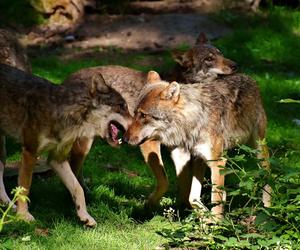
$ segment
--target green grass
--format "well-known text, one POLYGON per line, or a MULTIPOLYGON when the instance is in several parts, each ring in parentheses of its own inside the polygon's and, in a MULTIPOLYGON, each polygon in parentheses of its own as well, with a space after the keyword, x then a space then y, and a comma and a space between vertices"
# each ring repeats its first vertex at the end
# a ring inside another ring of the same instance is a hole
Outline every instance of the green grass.
MULTIPOLYGON (((85 172, 91 192, 88 198, 88 209, 98 222, 97 229, 86 229, 81 226, 76 216, 74 206, 67 191, 57 178, 53 176, 46 178, 34 177, 30 198, 31 199, 30 210, 37 220, 36 224, 30 225, 22 223, 8 225, 0 235, 0 248, 9 249, 154 249, 168 240, 155 233, 164 228, 173 227, 163 216, 162 210, 158 210, 156 215, 152 218, 146 219, 147 211, 143 211, 142 206, 143 202, 154 186, 155 182, 150 171, 144 163, 138 148, 123 146, 118 149, 112 148, 104 142, 96 141, 85 163, 85 172), (40 235, 36 228, 49 230, 46 236, 40 235), (110 171, 107 164, 119 169, 119 171, 110 171)), ((224 53, 228 57, 236 61, 240 65, 240 70, 250 75, 258 81, 268 118, 267 142, 270 146, 272 155, 278 158, 288 166, 300 168, 300 127, 294 123, 292 119, 300 119, 300 104, 282 104, 277 101, 286 98, 300 99, 300 70, 299 66, 300 50, 300 11, 276 8, 271 12, 258 16, 245 17, 230 13, 223 13, 217 17, 221 22, 225 22, 233 28, 233 34, 214 42, 224 53)), ((43 49, 31 57, 34 73, 56 83, 60 82, 71 73, 81 68, 99 65, 112 64, 118 64, 146 71, 154 68, 159 72, 166 71, 174 65, 168 51, 158 54, 153 54, 144 52, 130 53, 112 48, 108 51, 93 51, 95 56, 69 59, 64 58, 65 51, 63 49, 50 53, 43 49)), ((171 185, 165 199, 166 206, 174 204, 176 190, 174 170, 168 154, 165 150, 163 156, 171 185)), ((18 147, 10 142, 9 147, 10 161, 18 157, 18 147)), ((16 178, 5 181, 9 190, 16 185, 16 178)), ((229 178, 229 185, 234 182, 234 178, 229 178)), ((84 51, 74 50, 73 53, 84 53, 84 51)))

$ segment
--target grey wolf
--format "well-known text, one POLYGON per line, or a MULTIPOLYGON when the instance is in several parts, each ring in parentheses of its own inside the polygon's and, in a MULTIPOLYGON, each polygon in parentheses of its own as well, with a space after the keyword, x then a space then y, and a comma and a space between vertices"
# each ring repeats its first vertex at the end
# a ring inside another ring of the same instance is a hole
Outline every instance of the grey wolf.
MULTIPOLYGON (((224 76, 213 81, 189 84, 179 84, 175 81, 170 83, 161 80, 159 74, 151 70, 148 75, 147 83, 142 90, 136 107, 134 119, 124 136, 124 140, 133 145, 138 145, 149 139, 157 140, 171 149, 171 156, 174 162, 177 176, 188 164, 192 164, 192 174, 190 188, 188 199, 190 206, 204 208, 200 198, 203 178, 204 166, 191 163, 192 160, 202 159, 210 169, 211 173, 212 189, 211 195, 212 213, 215 219, 221 219, 224 212, 224 203, 226 196, 224 189, 224 175, 220 172, 225 166, 226 161, 222 156, 223 152, 234 147, 239 144, 248 144, 258 149, 259 153, 258 157, 264 159, 263 166, 269 169, 267 145, 259 142, 265 138, 266 122, 267 122, 258 87, 252 79, 242 74, 236 74, 224 76)), ((270 187, 266 186, 263 192, 263 202, 265 206, 270 206, 270 187)))
MULTIPOLYGON (((18 184, 26 189, 23 194, 28 195, 31 185, 33 168, 37 160, 37 156, 43 152, 48 152, 48 162, 71 193, 79 219, 88 226, 93 226, 97 224, 87 211, 83 190, 69 164, 68 157, 77 138, 93 138, 97 136, 104 138, 116 137, 110 132, 109 122, 120 115, 120 121, 126 123, 123 118, 127 112, 125 102, 121 95, 105 84, 101 75, 97 75, 92 81, 86 84, 77 83, 65 85, 55 85, 50 82, 1 63, 0 68, 0 105, 1 109, 0 116, 0 126, 1 136, 8 135, 14 138, 22 144, 22 163, 19 170, 18 184)), ((28 210, 27 201, 17 200, 17 213, 23 220, 30 221, 34 219, 28 210)))
POLYGON ((206 37, 204 33, 200 33, 198 37, 194 46, 185 52, 175 51, 172 52, 172 56, 177 64, 170 74, 163 77, 169 80, 175 80, 181 83, 189 83, 200 82, 214 79, 219 76, 231 74, 235 72, 237 68, 237 64, 223 55, 220 50, 211 44, 206 37))

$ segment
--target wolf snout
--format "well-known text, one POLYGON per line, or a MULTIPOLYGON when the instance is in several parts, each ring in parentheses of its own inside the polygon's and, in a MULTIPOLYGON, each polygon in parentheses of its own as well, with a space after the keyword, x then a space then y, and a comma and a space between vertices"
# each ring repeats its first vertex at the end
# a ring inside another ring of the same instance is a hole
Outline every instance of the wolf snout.
POLYGON ((123 136, 123 140, 126 144, 127 143, 129 142, 129 136, 126 132, 123 136))
POLYGON ((123 139, 123 140, 126 144, 127 143, 131 145, 138 145, 140 144, 139 141, 138 137, 130 134, 129 135, 128 131, 124 134, 123 139))

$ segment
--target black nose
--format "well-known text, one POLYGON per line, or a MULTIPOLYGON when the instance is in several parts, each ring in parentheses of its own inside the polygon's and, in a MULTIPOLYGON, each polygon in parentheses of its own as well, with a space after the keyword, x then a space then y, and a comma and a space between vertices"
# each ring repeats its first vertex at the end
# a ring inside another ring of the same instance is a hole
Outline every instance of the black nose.
POLYGON ((129 142, 129 137, 126 132, 123 136, 123 141, 127 143, 129 142))

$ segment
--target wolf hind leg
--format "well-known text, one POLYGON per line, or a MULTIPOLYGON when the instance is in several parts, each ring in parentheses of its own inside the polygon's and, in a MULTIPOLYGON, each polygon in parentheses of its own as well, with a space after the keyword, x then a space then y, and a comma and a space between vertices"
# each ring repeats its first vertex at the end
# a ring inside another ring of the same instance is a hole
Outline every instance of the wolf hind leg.
POLYGON ((144 158, 145 162, 148 164, 152 171, 157 181, 155 189, 149 196, 147 201, 145 205, 150 207, 154 207, 158 205, 160 200, 164 194, 165 194, 168 189, 169 182, 165 170, 161 156, 160 148, 160 144, 158 141, 150 140, 149 140, 140 145, 140 148, 144 158))
POLYGON ((226 162, 226 158, 221 158, 223 159, 215 160, 208 162, 208 166, 210 167, 211 173, 212 190, 211 197, 211 201, 214 206, 212 207, 211 211, 215 219, 218 220, 223 218, 224 210, 224 204, 226 200, 226 192, 224 189, 225 180, 225 176, 220 171, 225 168, 226 162))
POLYGON ((58 162, 54 160, 53 159, 50 163, 51 167, 53 168, 60 178, 71 194, 71 195, 76 207, 77 214, 81 221, 87 226, 93 227, 97 224, 93 217, 88 214, 86 206, 84 193, 82 187, 81 187, 79 182, 72 171, 71 167, 67 161, 62 162, 58 162))
MULTIPOLYGON (((257 150, 257 158, 260 162, 259 163, 261 167, 267 169, 265 170, 271 171, 271 168, 269 160, 269 152, 268 147, 265 141, 266 140, 259 140, 255 142, 255 147, 257 150)), ((271 207, 272 195, 273 190, 269 184, 265 184, 262 191, 262 199, 264 207, 271 207)))
MULTIPOLYGON (((7 204, 9 204, 11 201, 6 192, 3 179, 5 163, 6 163, 6 140, 4 135, 0 135, 0 203, 7 204)), ((17 206, 14 206, 14 210, 16 207, 17 206)))

